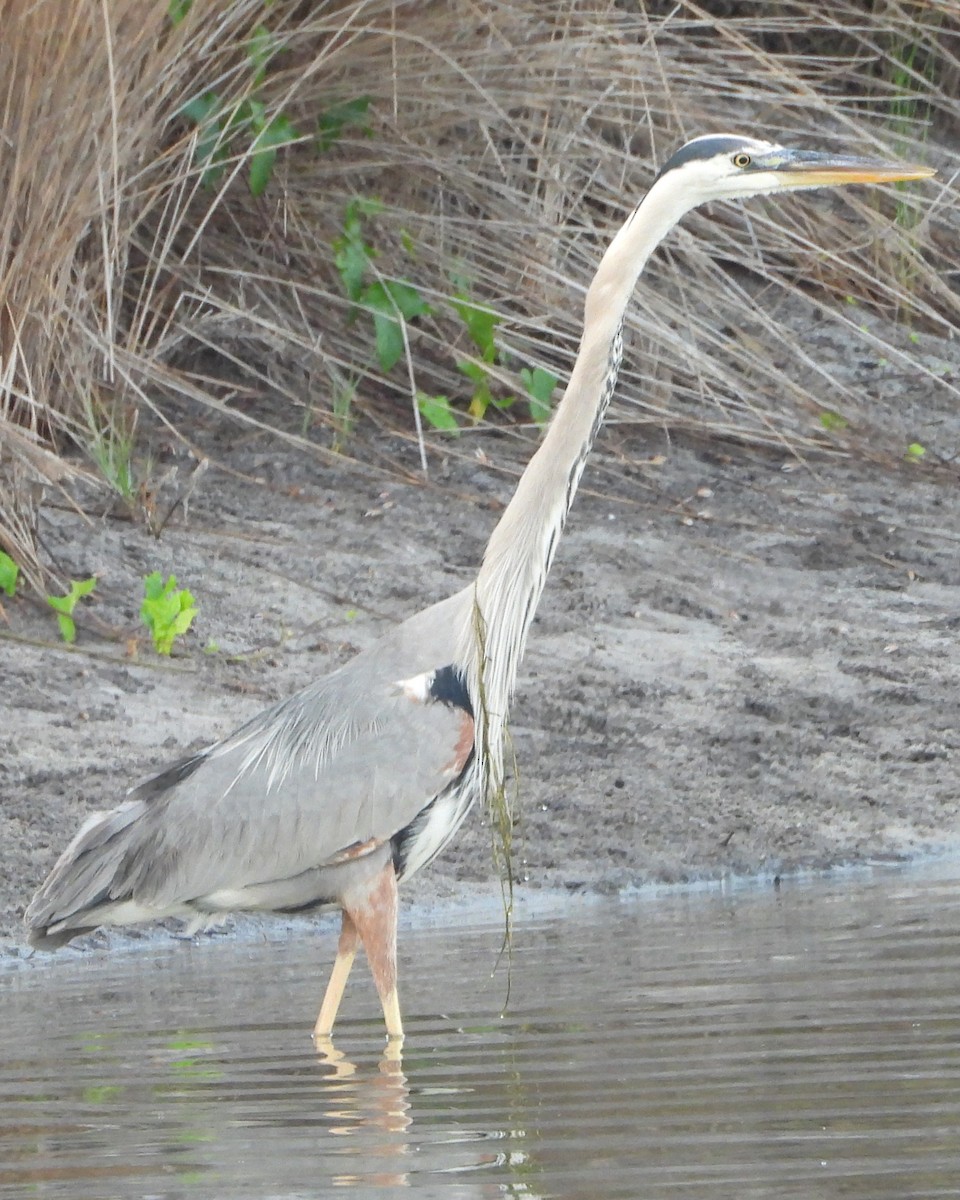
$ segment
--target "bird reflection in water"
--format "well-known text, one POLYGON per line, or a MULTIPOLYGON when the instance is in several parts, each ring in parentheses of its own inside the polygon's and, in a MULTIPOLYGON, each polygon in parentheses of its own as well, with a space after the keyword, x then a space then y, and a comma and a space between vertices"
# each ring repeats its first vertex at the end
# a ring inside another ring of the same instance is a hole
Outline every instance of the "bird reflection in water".
MULTIPOLYGON (((386 1135, 403 1135, 411 1124, 408 1080, 403 1070, 401 1044, 395 1040, 388 1041, 375 1074, 366 1074, 327 1038, 316 1040, 317 1059, 324 1070, 324 1093, 330 1097, 331 1106, 321 1114, 330 1120, 328 1131, 337 1136, 346 1137, 380 1131, 386 1135)), ((339 1186, 351 1185, 406 1186, 410 1183, 406 1170, 365 1171, 363 1175, 345 1174, 332 1177, 331 1182, 339 1186)), ((367 1147, 365 1153, 385 1159, 403 1157, 410 1152, 409 1138, 402 1136, 387 1136, 376 1147, 367 1147)))

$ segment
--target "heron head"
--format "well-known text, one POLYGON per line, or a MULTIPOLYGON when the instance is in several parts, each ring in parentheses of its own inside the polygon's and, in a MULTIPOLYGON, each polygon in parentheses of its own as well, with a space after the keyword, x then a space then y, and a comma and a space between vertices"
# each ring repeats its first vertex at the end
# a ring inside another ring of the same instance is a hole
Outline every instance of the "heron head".
POLYGON ((878 183, 927 178, 936 173, 927 166, 893 163, 867 158, 791 149, 761 140, 729 134, 712 134, 699 137, 685 144, 666 162, 658 176, 658 181, 672 175, 694 205, 713 199, 746 198, 757 194, 854 183, 878 183))

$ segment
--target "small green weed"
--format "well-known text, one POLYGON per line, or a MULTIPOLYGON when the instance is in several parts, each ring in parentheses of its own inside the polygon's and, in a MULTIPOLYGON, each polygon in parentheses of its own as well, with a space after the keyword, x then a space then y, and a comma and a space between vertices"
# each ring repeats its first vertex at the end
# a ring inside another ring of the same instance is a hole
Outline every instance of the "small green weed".
MULTIPOLYGON (((386 374, 399 362, 406 350, 404 324, 433 311, 413 282, 405 278, 381 278, 374 265, 379 252, 368 239, 368 221, 384 213, 384 205, 380 199, 360 196, 351 200, 344 211, 341 233, 333 242, 334 260, 345 294, 356 307, 351 316, 361 309, 371 314, 374 328, 374 353, 381 370, 386 374)), ((499 391, 496 367, 508 365, 498 346, 495 333, 503 318, 496 311, 472 301, 466 281, 454 278, 454 293, 448 303, 463 325, 474 352, 471 357, 457 360, 457 369, 472 383, 467 415, 475 422, 481 420, 490 406, 505 410, 515 403, 516 397, 499 391)), ((542 426, 549 417, 557 378, 544 368, 522 368, 519 375, 532 419, 542 426)), ((417 405, 422 418, 435 430, 454 433, 461 423, 450 397, 417 392, 417 405)), ((400 242, 409 259, 415 259, 415 243, 408 231, 400 231, 400 242)), ((335 428, 341 427, 344 438, 350 430, 341 413, 334 410, 335 428)), ((348 412, 353 398, 353 390, 342 398, 348 412)))
POLYGON ((476 421, 482 420, 489 405, 493 403, 500 407, 509 407, 514 398, 495 400, 491 388, 491 374, 489 367, 499 359, 494 333, 501 322, 500 315, 489 309, 476 305, 470 300, 465 285, 461 284, 451 302, 454 310, 460 318, 477 352, 477 358, 457 361, 457 369, 473 383, 473 392, 468 409, 469 415, 476 421))
POLYGON ((9 598, 14 596, 20 569, 18 564, 6 552, 0 551, 0 588, 9 598))
POLYGON ((131 513, 137 513, 141 486, 145 486, 151 472, 151 465, 148 461, 140 465, 140 479, 134 453, 137 440, 138 410, 132 405, 123 402, 108 392, 92 389, 83 399, 83 418, 86 428, 85 449, 106 482, 122 500, 131 513))
POLYGON ((104 479, 132 510, 136 507, 137 484, 133 460, 134 435, 126 436, 113 425, 109 424, 91 431, 91 438, 86 447, 104 479))
POLYGON ((353 404, 356 396, 357 380, 343 380, 336 383, 333 392, 332 409, 333 441, 332 448, 337 453, 341 453, 352 431, 354 422, 353 411, 353 404))
MULTIPOLYGON (((931 124, 932 107, 924 88, 924 82, 934 84, 934 58, 924 52, 918 41, 903 40, 894 43, 887 58, 887 68, 890 74, 893 97, 890 107, 888 121, 903 151, 916 160, 918 143, 921 147, 927 138, 931 124)), ((906 229, 913 229, 921 220, 922 210, 909 199, 911 184, 905 180, 894 187, 901 196, 897 204, 895 223, 906 229)), ((939 17, 932 14, 932 25, 940 25, 939 17)))
POLYGON ((318 150, 322 153, 326 152, 340 139, 347 128, 352 127, 363 137, 371 137, 373 131, 367 120, 368 112, 371 101, 371 96, 361 96, 354 99, 334 104, 318 117, 316 141, 318 150))
POLYGON ((383 212, 383 204, 377 198, 355 197, 345 209, 341 235, 333 242, 334 260, 347 296, 354 304, 371 312, 373 319, 376 357, 382 371, 389 372, 403 356, 405 345, 401 321, 408 321, 431 312, 429 306, 414 285, 407 280, 370 278, 377 252, 365 239, 364 221, 383 212))
MULTIPOLYGON (((180 108, 181 114, 194 124, 198 132, 194 158, 203 166, 201 181, 205 187, 213 187, 222 179, 231 150, 242 136, 249 138, 248 159, 248 186, 253 196, 260 196, 269 184, 279 149, 298 140, 300 135, 289 116, 283 110, 268 116, 266 105, 260 95, 271 62, 285 48, 282 40, 262 23, 255 27, 246 45, 246 54, 250 72, 246 95, 231 107, 217 91, 207 89, 192 98, 180 108)), ((186 20, 194 0, 170 0, 167 14, 175 26, 186 20)), ((270 8, 269 0, 264 0, 264 8, 270 8)))
MULTIPOLYGON (((890 34, 892 42, 884 55, 885 71, 889 76, 892 97, 887 120, 901 154, 913 161, 923 162, 926 157, 926 143, 934 126, 934 108, 930 97, 944 86, 936 77, 936 57, 908 30, 902 37, 897 26, 898 32, 890 34)), ((897 195, 895 223, 903 232, 903 239, 895 253, 893 268, 909 316, 909 300, 915 290, 919 271, 915 231, 923 218, 924 210, 915 200, 913 183, 901 180, 893 185, 897 195)), ((935 41, 942 18, 932 5, 929 13, 924 15, 922 22, 935 41)))
POLYGON ((907 461, 918 463, 923 459, 927 452, 925 447, 917 441, 908 445, 905 455, 907 461))
MULTIPOLYGON (((459 279, 452 306, 464 325, 477 353, 476 358, 459 361, 456 366, 473 384, 473 392, 468 410, 470 416, 476 421, 482 420, 490 404, 501 409, 508 409, 516 401, 514 396, 496 395, 493 390, 494 376, 490 368, 496 363, 506 364, 496 344, 496 330, 503 320, 499 313, 476 304, 471 300, 465 282, 459 279)), ((552 407, 552 395, 558 381, 556 376, 542 368, 521 367, 519 377, 525 393, 531 418, 539 425, 544 425, 549 418, 552 407)))
POLYGON ((834 433, 843 432, 849 425, 849 421, 839 413, 831 410, 822 410, 819 415, 819 421, 823 428, 829 432, 834 433))
POLYGON ((154 572, 144 578, 144 598, 140 611, 141 619, 149 630, 157 654, 170 655, 175 640, 188 631, 197 613, 194 597, 187 589, 178 589, 175 575, 170 575, 164 583, 160 572, 154 572))
MULTIPOLYGON (((218 92, 207 88, 182 105, 181 114, 194 124, 198 132, 194 158, 203 168, 201 180, 205 187, 212 187, 222 179, 228 159, 243 135, 249 136, 248 159, 248 186, 254 196, 260 196, 269 185, 279 149, 302 139, 289 115, 281 110, 268 117, 262 92, 271 64, 286 47, 284 41, 262 21, 252 32, 244 48, 250 72, 245 95, 231 106, 218 92)), ((341 138, 347 128, 354 126, 363 137, 373 134, 367 118, 371 97, 362 96, 332 104, 317 118, 315 144, 318 152, 326 152, 341 138)), ((168 0, 168 18, 175 27, 186 20, 193 7, 193 0, 168 0)), ((269 11, 274 0, 263 0, 263 9, 269 11)))
POLYGON ((442 395, 431 396, 418 391, 417 398, 418 408, 423 418, 436 430, 452 433, 456 436, 459 432, 459 423, 448 396, 442 395))
POLYGON ((75 643, 76 635, 76 627, 72 615, 79 600, 93 592, 96 587, 97 581, 95 576, 82 581, 71 580, 68 593, 60 597, 50 595, 46 597, 48 603, 56 612, 61 635, 64 641, 69 644, 75 643))
POLYGON ((531 368, 523 367, 520 371, 520 378, 526 392, 531 417, 541 427, 548 421, 552 411, 552 395, 558 383, 558 376, 540 367, 531 368))

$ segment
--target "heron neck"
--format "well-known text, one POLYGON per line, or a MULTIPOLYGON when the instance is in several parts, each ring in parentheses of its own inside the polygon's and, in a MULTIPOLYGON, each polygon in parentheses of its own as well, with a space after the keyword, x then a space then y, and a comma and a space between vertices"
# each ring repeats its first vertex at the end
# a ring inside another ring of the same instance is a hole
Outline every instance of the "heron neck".
POLYGON ((475 699, 482 692, 489 723, 489 745, 496 754, 526 639, 567 514, 576 493, 584 464, 611 398, 619 369, 622 321, 637 280, 652 251, 688 207, 680 201, 669 174, 658 180, 612 241, 587 292, 583 335, 570 379, 542 443, 526 467, 514 495, 490 537, 476 583, 473 617, 461 640, 468 681, 475 699))

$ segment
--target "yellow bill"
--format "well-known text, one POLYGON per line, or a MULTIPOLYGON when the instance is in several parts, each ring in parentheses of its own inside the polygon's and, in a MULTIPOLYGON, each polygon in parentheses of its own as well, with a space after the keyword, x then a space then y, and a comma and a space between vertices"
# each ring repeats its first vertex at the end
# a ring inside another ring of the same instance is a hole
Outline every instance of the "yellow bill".
POLYGON ((929 178, 937 172, 926 165, 886 162, 853 156, 794 150, 780 150, 754 158, 753 169, 775 172, 786 186, 807 187, 861 183, 876 184, 929 178))

